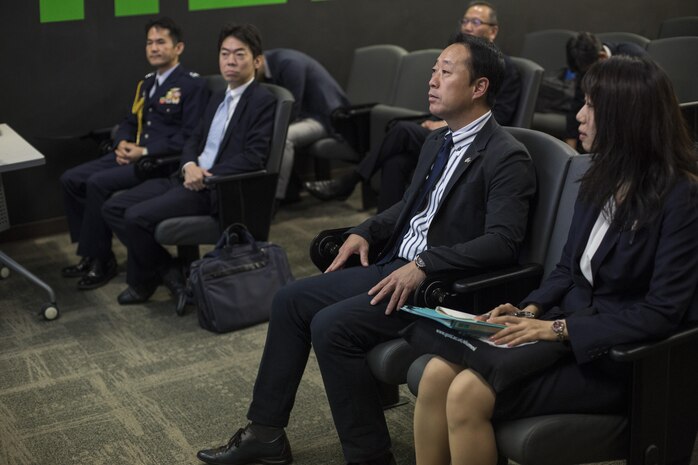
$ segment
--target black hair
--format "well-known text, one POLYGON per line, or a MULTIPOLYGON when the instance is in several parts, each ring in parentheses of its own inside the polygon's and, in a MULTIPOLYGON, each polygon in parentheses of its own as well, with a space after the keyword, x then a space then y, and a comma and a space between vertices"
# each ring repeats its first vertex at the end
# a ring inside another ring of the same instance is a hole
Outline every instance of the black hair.
POLYGON ((158 18, 150 20, 146 23, 145 28, 146 37, 151 28, 164 29, 168 30, 170 36, 172 40, 175 45, 182 41, 183 37, 182 30, 172 19, 168 17, 163 16, 158 18))
POLYGON ((218 46, 219 51, 225 39, 232 36, 247 45, 255 58, 263 54, 261 34, 258 28, 251 24, 243 24, 227 23, 222 29, 219 35, 218 46))
POLYGON ((589 32, 580 32, 576 37, 572 37, 567 41, 566 46, 567 63, 570 70, 576 73, 583 74, 595 63, 599 60, 599 54, 603 49, 603 45, 599 39, 593 34, 589 32))
POLYGON ((486 1, 472 1, 467 5, 466 11, 472 7, 479 6, 483 6, 489 8, 490 12, 488 22, 498 26, 498 20, 496 8, 495 9, 494 5, 486 1))
POLYGON ((484 77, 488 79, 489 85, 486 97, 487 104, 492 108, 495 102, 495 98, 501 87, 504 78, 505 68, 505 64, 503 55, 497 46, 488 40, 478 37, 459 32, 452 39, 448 45, 460 44, 466 47, 470 53, 470 57, 466 64, 471 76, 471 82, 479 78, 484 77))
POLYGON ((582 88, 593 111, 596 134, 591 146, 592 164, 581 180, 580 195, 583 200, 599 208, 604 208, 609 199, 615 198, 617 205, 613 212, 604 210, 613 226, 620 229, 638 228, 654 220, 660 212, 665 196, 673 185, 683 176, 698 180, 698 157, 669 78, 655 62, 643 57, 615 56, 592 65, 582 80, 582 88))

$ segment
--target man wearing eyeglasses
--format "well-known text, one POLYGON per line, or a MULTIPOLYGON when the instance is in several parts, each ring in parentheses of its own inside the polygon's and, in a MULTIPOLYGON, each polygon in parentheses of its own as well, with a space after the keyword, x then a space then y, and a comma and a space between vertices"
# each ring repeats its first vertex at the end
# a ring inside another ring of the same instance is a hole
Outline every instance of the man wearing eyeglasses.
MULTIPOLYGON (((377 208, 378 212, 384 211, 402 198, 417 162, 420 150, 429 133, 446 125, 444 121, 432 117, 419 124, 413 121, 399 121, 386 134, 380 149, 372 152, 350 173, 336 179, 306 182, 305 187, 314 196, 322 200, 345 199, 352 193, 357 183, 370 180, 375 173, 381 170, 381 181, 377 208)), ((470 3, 462 18, 457 22, 462 33, 483 38, 493 43, 499 31, 497 13, 493 5, 484 1, 475 1, 470 3)), ((519 70, 505 54, 505 73, 503 82, 492 111, 494 118, 500 125, 507 126, 511 124, 518 105, 521 87, 519 70)))

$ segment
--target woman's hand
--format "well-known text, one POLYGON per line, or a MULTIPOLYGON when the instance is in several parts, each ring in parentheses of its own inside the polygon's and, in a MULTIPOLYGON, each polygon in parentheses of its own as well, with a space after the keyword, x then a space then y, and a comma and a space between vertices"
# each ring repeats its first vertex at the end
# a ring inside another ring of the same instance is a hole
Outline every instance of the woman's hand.
POLYGON ((540 308, 534 304, 529 304, 525 308, 521 309, 509 303, 505 303, 496 307, 489 312, 477 317, 478 320, 499 324, 503 324, 508 327, 501 330, 490 337, 490 340, 497 344, 505 344, 511 346, 515 346, 523 343, 532 342, 540 340, 557 340, 557 336, 552 330, 552 322, 539 320, 534 319, 540 314, 540 308))
POLYGON ((530 318, 534 318, 540 314, 540 310, 538 306, 534 304, 527 305, 523 310, 509 303, 508 303, 497 306, 489 312, 478 316, 475 318, 482 321, 491 321, 491 319, 500 316, 509 315, 530 318))
POLYGON ((554 341, 558 340, 556 335, 552 330, 552 321, 541 320, 504 315, 504 316, 491 317, 488 322, 506 325, 506 328, 499 331, 490 337, 491 341, 499 345, 516 346, 523 343, 532 342, 543 340, 554 341))

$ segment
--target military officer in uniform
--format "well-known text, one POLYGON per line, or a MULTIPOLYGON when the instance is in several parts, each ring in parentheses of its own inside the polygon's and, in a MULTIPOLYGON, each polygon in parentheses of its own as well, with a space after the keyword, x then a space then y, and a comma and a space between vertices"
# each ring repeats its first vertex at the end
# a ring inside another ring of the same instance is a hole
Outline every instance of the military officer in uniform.
POLYGON ((184 47, 180 28, 171 19, 163 17, 147 22, 146 27, 146 56, 150 64, 155 70, 138 83, 131 113, 119 126, 115 134, 113 150, 100 158, 67 170, 61 177, 67 218, 72 242, 78 242, 77 255, 81 257, 79 263, 62 269, 63 277, 79 277, 77 288, 83 290, 96 288, 105 284, 117 273, 116 261, 111 248, 112 232, 102 218, 101 210, 104 202, 116 191, 133 187, 140 182, 135 174, 134 164, 140 157, 179 152, 199 121, 208 99, 209 94, 205 81, 195 73, 185 70, 178 62, 184 47))

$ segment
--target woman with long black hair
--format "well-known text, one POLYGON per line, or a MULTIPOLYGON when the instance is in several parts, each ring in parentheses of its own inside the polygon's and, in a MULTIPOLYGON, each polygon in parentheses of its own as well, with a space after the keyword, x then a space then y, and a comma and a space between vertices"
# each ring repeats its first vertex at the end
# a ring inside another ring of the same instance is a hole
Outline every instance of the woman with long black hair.
POLYGON ((590 170, 583 177, 568 238, 556 270, 518 306, 502 304, 481 318, 507 326, 492 336, 493 342, 515 346, 532 341, 557 341, 570 347, 569 357, 496 393, 482 374, 435 356, 428 364, 420 383, 414 418, 417 465, 495 465, 498 459, 492 421, 556 413, 622 413, 627 403, 628 368, 606 356, 613 345, 666 337, 686 321, 698 319, 688 311, 695 296, 698 279, 698 159, 668 77, 656 64, 644 58, 614 57, 592 66, 582 82, 586 103, 577 115, 581 144, 593 155, 590 170), (532 318, 513 316, 523 310, 532 318))

